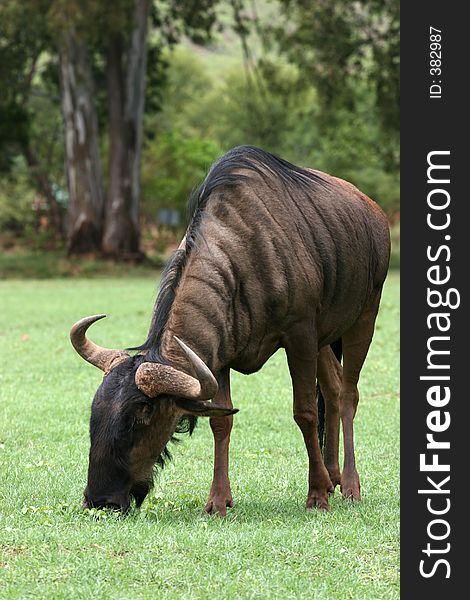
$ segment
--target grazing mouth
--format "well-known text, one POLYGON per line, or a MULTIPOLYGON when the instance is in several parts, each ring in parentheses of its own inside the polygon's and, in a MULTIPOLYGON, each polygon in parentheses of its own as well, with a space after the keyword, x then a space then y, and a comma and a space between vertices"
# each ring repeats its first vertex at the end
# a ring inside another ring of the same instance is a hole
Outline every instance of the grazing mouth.
POLYGON ((118 500, 113 498, 99 498, 92 501, 85 493, 82 505, 83 509, 107 509, 112 511, 119 512, 125 514, 129 512, 131 504, 130 497, 124 498, 118 500))
POLYGON ((89 509, 93 508, 98 509, 108 509, 125 513, 129 512, 132 502, 134 502, 136 508, 140 508, 151 488, 151 483, 147 482, 142 482, 141 484, 137 484, 131 489, 130 493, 112 497, 105 497, 93 499, 90 498, 87 492, 84 493, 84 499, 82 505, 83 509, 89 509))

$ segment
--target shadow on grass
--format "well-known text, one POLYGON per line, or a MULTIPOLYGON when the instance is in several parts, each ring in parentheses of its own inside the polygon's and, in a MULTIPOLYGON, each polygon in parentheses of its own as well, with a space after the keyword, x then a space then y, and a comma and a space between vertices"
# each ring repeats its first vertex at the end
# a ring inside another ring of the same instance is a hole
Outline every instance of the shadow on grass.
POLYGON ((322 511, 315 509, 306 511, 304 498, 291 498, 293 497, 259 499, 241 498, 235 503, 233 508, 228 508, 226 518, 221 518, 217 515, 209 515, 203 511, 204 503, 190 501, 178 504, 163 500, 155 501, 146 504, 140 509, 133 508, 124 518, 131 520, 143 520, 171 527, 184 525, 199 524, 204 520, 210 527, 217 526, 223 527, 232 523, 245 524, 270 525, 274 524, 292 526, 309 522, 341 521, 363 515, 371 512, 375 513, 375 508, 368 501, 356 502, 342 499, 340 493, 336 492, 335 496, 330 499, 330 511, 322 511))
POLYGON ((325 526, 327 530, 342 531, 344 536, 354 535, 354 530, 373 531, 377 529, 393 527, 397 518, 396 513, 398 500, 382 493, 371 493, 358 502, 343 499, 337 489, 329 502, 330 510, 326 512, 315 509, 308 512, 305 508, 305 499, 303 494, 286 494, 280 498, 272 494, 265 497, 256 498, 250 495, 237 497, 233 508, 227 508, 227 517, 223 518, 216 515, 208 515, 204 511, 205 498, 195 497, 172 501, 164 497, 147 499, 141 508, 132 507, 126 515, 110 509, 83 509, 79 503, 61 503, 47 507, 47 515, 35 507, 33 516, 35 520, 43 516, 58 525, 85 527, 89 530, 103 530, 123 529, 138 532, 142 527, 157 531, 198 531, 202 528, 208 531, 237 531, 246 529, 259 532, 304 529, 321 531, 325 526))

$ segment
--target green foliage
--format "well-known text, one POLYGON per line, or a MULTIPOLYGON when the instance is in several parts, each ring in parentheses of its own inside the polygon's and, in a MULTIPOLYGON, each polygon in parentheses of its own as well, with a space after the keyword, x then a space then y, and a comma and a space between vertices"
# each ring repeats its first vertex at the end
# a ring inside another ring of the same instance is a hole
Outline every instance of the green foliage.
POLYGON ((48 0, 38 0, 35 7, 32 0, 21 2, 14 0, 8 0, 0 4, 0 88, 2 92, 0 96, 0 171, 9 171, 15 163, 15 159, 29 143, 32 116, 29 110, 28 101, 38 58, 50 41, 46 30, 45 13, 48 4, 48 0))
POLYGON ((18 146, 22 147, 28 143, 29 135, 29 115, 25 108, 13 102, 5 103, 0 103, 0 173, 10 171, 15 161, 15 157, 17 153, 18 146))
MULTIPOLYGON (((233 68, 216 79, 209 74, 208 65, 210 57, 202 58, 192 50, 181 48, 169 57, 168 81, 163 91, 161 113, 147 122, 147 132, 153 137, 144 155, 144 189, 148 190, 148 181, 154 181, 156 187, 150 194, 145 191, 143 203, 146 208, 150 198, 167 198, 180 208, 184 205, 191 186, 188 180, 183 187, 175 177, 177 169, 166 166, 158 171, 158 164, 169 162, 172 166, 179 163, 172 158, 177 149, 181 155, 181 165, 186 160, 192 166, 194 145, 181 145, 188 136, 204 144, 212 140, 214 146, 207 154, 207 159, 240 144, 253 144, 275 153, 296 163, 326 171, 350 181, 376 200, 389 214, 397 213, 399 202, 399 178, 396 170, 388 171, 382 150, 383 142, 374 103, 365 84, 356 86, 356 109, 353 113, 345 107, 337 108, 334 128, 319 127, 321 109, 315 90, 305 78, 299 68, 274 57, 260 61, 255 72, 247 73, 241 66, 233 68), (159 187, 157 181, 162 174, 171 178, 159 187), (148 162, 153 153, 159 157, 158 161, 148 162)), ((204 170, 197 179, 193 179, 192 186, 204 175, 204 170)), ((195 161, 204 168, 204 161, 195 161)))
POLYGON ((71 348, 67 333, 74 320, 101 311, 109 314, 92 336, 98 344, 115 347, 137 345, 145 339, 155 292, 155 276, 144 279, 114 279, 61 281, 0 281, 2 308, 0 315, 2 378, 0 388, 0 589, 2 598, 197 599, 335 599, 343 596, 364 599, 399 599, 399 335, 399 277, 390 277, 385 287, 374 339, 360 379, 361 396, 355 421, 356 454, 363 499, 358 505, 342 501, 338 490, 330 500, 331 512, 304 511, 307 488, 307 458, 302 436, 292 418, 291 385, 284 353, 280 350, 259 373, 249 376, 234 373, 232 380, 233 400, 238 409, 231 438, 231 480, 235 503, 225 520, 202 515, 212 476, 213 441, 208 421, 201 419, 194 435, 173 448, 174 460, 157 476, 156 485, 142 507, 124 518, 109 511, 84 511, 80 505, 85 484, 89 440, 88 423, 91 398, 101 379, 100 371, 81 360, 71 348))
POLYGON ((0 231, 4 230, 8 230, 17 235, 23 235, 35 227, 37 220, 37 213, 33 209, 34 202, 36 198, 36 194, 30 185, 28 174, 24 165, 19 160, 17 166, 8 177, 4 176, 1 181, 0 190, 0 231))
POLYGON ((376 119, 372 103, 366 94, 361 95, 356 90, 357 104, 357 110, 353 113, 343 109, 338 110, 336 114, 336 126, 321 133, 319 144, 319 148, 311 153, 310 160, 311 164, 320 169, 351 182, 377 202, 389 216, 395 215, 399 210, 400 190, 399 170, 389 170, 381 149, 383 145, 381 131, 376 119))
POLYGON ((217 23, 216 7, 219 2, 216 0, 198 0, 198 3, 193 0, 180 0, 177 2, 170 0, 158 0, 154 3, 152 17, 153 26, 159 31, 160 35, 166 39, 166 43, 171 46, 179 42, 182 36, 185 35, 192 39, 195 43, 204 44, 210 41, 213 29, 217 23))
POLYGON ((249 73, 239 65, 217 76, 210 72, 211 55, 202 56, 187 48, 181 48, 169 56, 168 82, 164 89, 161 114, 150 123, 147 130, 157 138, 159 131, 173 131, 184 137, 188 136, 213 139, 223 152, 236 145, 249 144, 258 145, 268 150, 297 159, 308 154, 311 150, 310 142, 315 136, 315 114, 317 109, 314 90, 306 85, 297 68, 281 60, 267 59, 260 62, 255 73, 249 73))
POLYGON ((208 108, 205 112, 211 117, 213 134, 226 149, 241 144, 253 144, 296 161, 306 154, 305 142, 309 145, 316 136, 315 117, 316 108, 315 91, 310 87, 306 86, 297 68, 282 61, 272 59, 260 62, 255 72, 248 75, 240 68, 229 73, 208 99, 208 108), (302 137, 307 127, 309 134, 308 142, 302 137))
POLYGON ((159 114, 147 119, 145 127, 147 138, 152 139, 156 138, 163 132, 169 133, 176 132, 183 137, 204 137, 210 135, 206 125, 211 121, 211 115, 206 115, 206 107, 204 99, 214 86, 214 80, 207 72, 206 64, 199 57, 196 51, 180 47, 170 52, 165 53, 163 57, 168 66, 164 83, 160 91, 161 97, 161 109, 159 114))
MULTIPOLYGON (((257 3, 257 16, 253 6, 239 2, 173 2, 161 0, 152 4, 146 95, 145 144, 142 160, 142 212, 147 221, 153 221, 159 207, 184 209, 189 193, 204 176, 212 160, 233 146, 252 143, 301 165, 318 168, 351 181, 380 203, 390 216, 399 212, 398 83, 399 62, 397 24, 399 7, 396 0, 362 0, 352 5, 344 0, 327 3, 290 0, 257 3), (206 45, 199 47, 188 41, 188 37, 206 45), (242 34, 241 42, 234 30, 242 34)), ((73 22, 85 36, 91 48, 104 166, 108 147, 107 131, 106 50, 110 35, 119 30, 126 37, 134 0, 118 0, 110 14, 106 3, 57 0, 7 0, 0 5, 0 83, 4 92, 0 97, 0 169, 14 171, 25 148, 33 152, 39 173, 46 175, 53 190, 66 187, 63 133, 58 71, 57 41, 64 26, 73 22)), ((0 184, 0 215, 12 210, 31 222, 27 203, 4 199, 32 197, 39 184, 31 166, 29 182, 25 172, 0 184)), ((0 229, 12 220, 3 216, 0 229)))
MULTIPOLYGON (((292 27, 267 27, 275 32, 277 42, 282 52, 288 55, 312 81, 318 90, 322 105, 322 118, 326 126, 334 126, 337 108, 347 107, 351 112, 355 110, 356 86, 366 83, 378 109, 377 118, 385 137, 394 136, 394 143, 398 144, 399 116, 399 17, 400 6, 398 0, 361 0, 352 4, 347 0, 336 0, 332 2, 306 2, 302 0, 280 0, 284 16, 289 19, 292 27)), ((396 167, 396 163, 390 163, 389 168, 396 167)))
POLYGON ((155 219, 158 208, 177 208, 184 214, 189 194, 196 184, 202 181, 210 165, 220 153, 220 149, 213 140, 194 137, 185 138, 179 133, 173 132, 171 133, 163 133, 152 142, 147 144, 143 154, 142 185, 142 200, 144 214, 155 219))
MULTIPOLYGON (((54 92, 49 92, 46 85, 43 93, 33 94, 30 99, 28 105, 31 117, 30 138, 30 145, 34 150, 40 166, 53 186, 59 186, 64 189, 68 188, 64 169, 65 161, 65 146, 63 136, 63 122, 59 96, 54 92)), ((52 68, 49 64, 46 68, 52 68)))

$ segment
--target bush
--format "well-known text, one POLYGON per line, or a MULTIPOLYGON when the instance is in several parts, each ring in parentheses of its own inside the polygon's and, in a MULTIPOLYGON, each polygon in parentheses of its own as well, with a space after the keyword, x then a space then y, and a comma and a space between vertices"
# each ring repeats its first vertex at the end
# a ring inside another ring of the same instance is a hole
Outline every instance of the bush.
POLYGON ((368 89, 358 87, 354 107, 349 110, 337 108, 327 119, 321 113, 314 88, 300 73, 298 68, 278 58, 262 59, 249 79, 242 66, 234 67, 216 77, 210 74, 209 64, 187 49, 181 48, 171 56, 168 82, 163 95, 162 112, 154 118, 150 130, 157 134, 144 155, 145 187, 145 203, 154 214, 156 207, 167 206, 183 207, 192 186, 201 179, 213 158, 234 146, 245 144, 253 144, 279 155, 294 163, 323 170, 352 182, 373 198, 391 215, 399 210, 399 173, 387 171, 380 150, 383 144, 373 100, 368 89), (183 183, 181 174, 188 178, 183 183), (190 161, 185 166, 186 156, 190 161))
POLYGON ((281 61, 264 61, 258 65, 256 73, 248 77, 242 68, 232 69, 205 98, 205 108, 200 110, 211 117, 211 122, 206 124, 206 129, 225 150, 238 145, 249 144, 257 146, 296 162, 301 161, 308 156, 316 142, 317 134, 315 115, 317 109, 314 90, 310 87, 306 86, 296 67, 281 61))
POLYGON ((142 209, 143 215, 155 220, 157 211, 162 208, 174 208, 184 212, 190 194, 195 185, 203 180, 210 165, 222 152, 219 146, 212 140, 197 137, 183 138, 179 132, 164 133, 146 146, 143 155, 142 182, 142 209))
POLYGON ((4 233, 8 232, 18 235, 22 235, 29 231, 37 225, 39 212, 33 208, 40 209, 40 201, 36 194, 30 185, 26 172, 26 168, 18 164, 9 176, 3 176, 0 182, 0 232, 4 233))

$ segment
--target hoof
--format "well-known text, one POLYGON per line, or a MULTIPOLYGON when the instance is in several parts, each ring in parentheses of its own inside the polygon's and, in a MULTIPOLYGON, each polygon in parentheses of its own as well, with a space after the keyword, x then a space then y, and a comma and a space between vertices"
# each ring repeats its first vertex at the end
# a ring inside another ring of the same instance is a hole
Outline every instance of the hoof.
POLYGON ((358 474, 356 470, 353 470, 349 472, 343 471, 341 482, 341 490, 343 499, 348 500, 357 501, 361 501, 360 488, 360 483, 358 474))
POLYGON ((343 499, 347 500, 356 501, 360 501, 361 499, 360 490, 360 486, 358 477, 348 481, 344 481, 344 474, 343 479, 341 486, 341 490, 343 499))
POLYGON ((306 510, 309 511, 313 510, 315 508, 321 511, 329 511, 328 498, 329 491, 326 493, 314 493, 310 495, 307 500, 306 506, 306 510))
POLYGON ((233 507, 233 500, 230 498, 221 498, 213 497, 215 498, 210 498, 204 508, 204 512, 208 514, 215 515, 222 517, 225 517, 227 512, 227 507, 233 507))
POLYGON ((343 488, 342 486, 341 490, 343 499, 352 501, 357 502, 361 501, 361 497, 360 492, 358 488, 348 487, 343 488))

